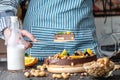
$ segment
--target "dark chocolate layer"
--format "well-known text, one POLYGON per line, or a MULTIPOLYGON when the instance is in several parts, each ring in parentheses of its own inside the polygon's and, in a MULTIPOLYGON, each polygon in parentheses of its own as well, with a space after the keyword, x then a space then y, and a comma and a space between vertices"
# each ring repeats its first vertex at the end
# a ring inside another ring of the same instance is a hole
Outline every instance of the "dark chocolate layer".
POLYGON ((78 64, 82 64, 88 62, 95 60, 97 60, 96 55, 92 56, 90 56, 82 58, 72 59, 52 59, 54 58, 48 59, 49 58, 45 59, 45 64, 50 65, 71 65, 71 63, 74 63, 74 65, 78 64))

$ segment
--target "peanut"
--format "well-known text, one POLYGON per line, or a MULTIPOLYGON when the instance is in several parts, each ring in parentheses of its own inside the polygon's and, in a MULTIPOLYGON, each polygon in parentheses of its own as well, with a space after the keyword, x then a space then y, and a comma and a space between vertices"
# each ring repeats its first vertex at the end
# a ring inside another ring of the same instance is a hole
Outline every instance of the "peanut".
POLYGON ((70 78, 69 77, 69 75, 65 74, 67 73, 63 73, 61 74, 64 79, 70 78))
POLYGON ((41 71, 39 70, 35 70, 35 73, 39 73, 41 71))
POLYGON ((52 77, 55 78, 56 78, 56 74, 53 74, 52 77))
POLYGON ((41 65, 39 65, 38 64, 37 69, 40 69, 41 67, 41 65))
POLYGON ((55 78, 62 78, 62 75, 60 74, 53 74, 52 77, 55 78))
POLYGON ((43 77, 46 76, 46 73, 42 71, 43 72, 39 72, 39 76, 43 77))
POLYGON ((30 77, 30 73, 29 72, 25 72, 24 74, 26 77, 30 77))
POLYGON ((62 75, 61 74, 57 74, 56 77, 57 78, 62 78, 62 75))
POLYGON ((39 72, 38 74, 37 72, 33 74, 36 78, 37 77, 39 76, 39 72))

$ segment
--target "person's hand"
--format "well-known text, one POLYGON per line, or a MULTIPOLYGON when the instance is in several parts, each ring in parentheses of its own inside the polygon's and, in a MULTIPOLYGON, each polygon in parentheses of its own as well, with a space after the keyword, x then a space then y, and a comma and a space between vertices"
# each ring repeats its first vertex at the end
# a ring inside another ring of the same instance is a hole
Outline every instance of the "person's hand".
MULTIPOLYGON (((21 30, 21 33, 23 37, 28 37, 31 41, 36 42, 37 41, 33 35, 29 32, 25 30, 21 30)), ((32 47, 32 43, 31 43, 27 41, 25 41, 25 44, 24 42, 26 50, 27 48, 31 48, 32 47)))
MULTIPOLYGON (((36 42, 37 41, 33 35, 27 31, 25 30, 20 30, 20 34, 21 33, 23 37, 28 37, 31 41, 36 42)), ((3 32, 4 35, 6 40, 8 40, 10 32, 10 31, 7 27, 3 32)), ((25 48, 25 49, 30 48, 32 47, 32 43, 31 43, 27 41, 24 42, 25 48)))

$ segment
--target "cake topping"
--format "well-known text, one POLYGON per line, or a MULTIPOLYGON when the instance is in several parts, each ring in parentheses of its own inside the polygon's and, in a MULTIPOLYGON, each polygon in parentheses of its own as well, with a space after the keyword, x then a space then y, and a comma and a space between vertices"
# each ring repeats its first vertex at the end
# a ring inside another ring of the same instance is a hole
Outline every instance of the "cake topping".
POLYGON ((74 66, 74 63, 72 61, 71 66, 74 66))
POLYGON ((87 52, 91 57, 93 54, 93 53, 91 49, 89 48, 88 47, 87 52))
POLYGON ((75 53, 71 55, 67 53, 69 52, 65 49, 60 53, 58 53, 54 55, 49 58, 47 58, 46 57, 45 62, 48 66, 48 64, 57 65, 69 65, 73 66, 70 64, 76 65, 77 64, 81 64, 86 62, 90 62, 91 61, 96 60, 96 56, 92 51, 91 54, 87 53, 89 52, 85 53, 84 52, 77 50, 79 51, 75 51, 75 53), (89 54, 89 55, 85 55, 88 54, 89 54))
POLYGON ((53 58, 58 59, 70 59, 83 58, 88 56, 92 56, 95 55, 89 47, 88 49, 85 49, 87 50, 83 52, 79 50, 74 52, 74 54, 70 55, 66 49, 65 49, 60 53, 58 53, 48 58, 51 59, 53 58))
POLYGON ((61 56, 66 56, 67 54, 67 53, 66 49, 64 49, 61 54, 61 56))

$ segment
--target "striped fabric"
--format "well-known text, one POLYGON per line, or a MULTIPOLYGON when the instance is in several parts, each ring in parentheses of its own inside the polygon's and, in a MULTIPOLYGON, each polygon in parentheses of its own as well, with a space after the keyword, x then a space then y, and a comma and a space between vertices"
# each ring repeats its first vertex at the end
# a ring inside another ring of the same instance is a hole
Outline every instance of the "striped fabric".
POLYGON ((34 44, 32 48, 28 51, 31 55, 39 57, 40 59, 44 59, 42 58, 47 57, 59 52, 65 49, 71 52, 69 53, 71 54, 76 50, 82 50, 82 51, 87 48, 91 48, 94 51, 97 45, 96 40, 95 29, 94 20, 92 12, 92 0, 31 0, 28 9, 24 22, 24 28, 31 32, 37 39, 38 40, 46 41, 48 43, 40 44, 34 44), (55 33, 59 32, 60 31, 69 31, 74 32, 75 36, 75 40, 74 42, 60 43, 55 43, 53 42, 55 33))
POLYGON ((2 32, 4 28, 5 29, 7 26, 8 28, 7 18, 10 18, 7 16, 12 16, 16 14, 17 10, 17 8, 19 0, 0 0, 0 38, 3 38, 2 32))
POLYGON ((8 19, 9 21, 9 16, 15 15, 13 11, 9 10, 11 11, 0 12, 0 38, 3 38, 4 40, 3 31, 4 29, 9 26, 8 19))
POLYGON ((0 0, 0 4, 5 5, 11 6, 15 8, 17 8, 19 0, 0 0))

